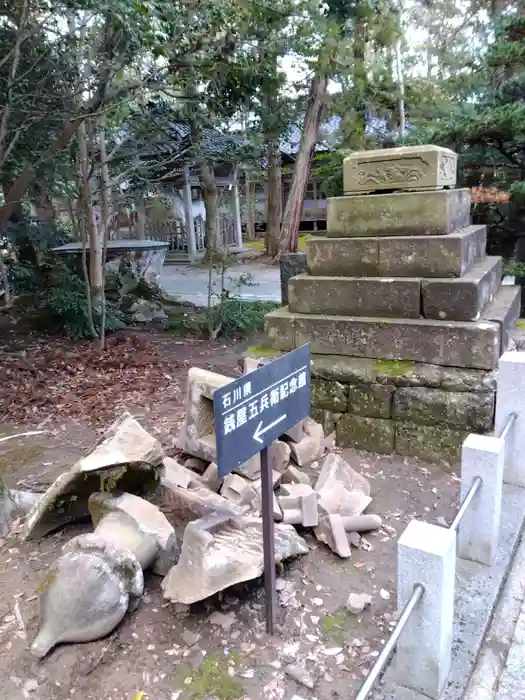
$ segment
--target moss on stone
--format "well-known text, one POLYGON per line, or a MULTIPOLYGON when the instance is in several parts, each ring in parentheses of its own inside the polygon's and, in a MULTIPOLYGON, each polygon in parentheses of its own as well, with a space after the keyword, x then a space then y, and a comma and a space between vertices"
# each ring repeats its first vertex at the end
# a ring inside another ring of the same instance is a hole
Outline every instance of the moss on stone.
POLYGON ((100 477, 100 492, 111 492, 115 491, 121 478, 125 475, 127 471, 127 467, 121 467, 119 468, 113 469, 106 471, 101 472, 100 477))
POLYGON ((53 567, 48 570, 48 571, 38 585, 36 590, 36 594, 40 597, 49 585, 52 584, 56 577, 56 569, 53 567))
POLYGON ((391 376, 406 376, 415 370, 415 362, 407 360, 375 360, 373 366, 375 371, 379 374, 383 374, 391 376))
POLYGON ((203 700, 207 698, 216 698, 216 700, 239 700, 244 697, 245 693, 242 682, 234 676, 229 676, 229 668, 234 666, 240 662, 240 655, 234 652, 227 656, 222 652, 207 654, 197 668, 185 663, 178 670, 175 682, 175 689, 183 691, 180 700, 203 700))
POLYGON ((521 329, 525 329, 525 320, 519 320, 516 322, 516 326, 521 329))
POLYGON ((254 356, 258 357, 275 356, 279 356, 283 353, 278 350, 265 346, 259 346, 255 345, 247 348, 247 349, 243 355, 247 357, 254 356))
POLYGON ((322 626, 325 634, 329 637, 341 642, 344 636, 346 616, 345 612, 343 611, 336 612, 330 615, 325 615, 322 619, 322 626))

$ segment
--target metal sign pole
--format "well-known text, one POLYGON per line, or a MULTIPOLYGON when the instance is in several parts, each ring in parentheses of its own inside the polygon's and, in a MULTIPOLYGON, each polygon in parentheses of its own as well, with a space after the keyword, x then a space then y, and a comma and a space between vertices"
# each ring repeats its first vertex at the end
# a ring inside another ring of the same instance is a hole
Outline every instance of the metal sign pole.
POLYGON ((273 504, 273 484, 272 473, 268 463, 268 451, 265 446, 260 453, 263 530, 264 566, 264 576, 266 607, 266 630, 269 635, 274 635, 276 617, 276 579, 273 504))

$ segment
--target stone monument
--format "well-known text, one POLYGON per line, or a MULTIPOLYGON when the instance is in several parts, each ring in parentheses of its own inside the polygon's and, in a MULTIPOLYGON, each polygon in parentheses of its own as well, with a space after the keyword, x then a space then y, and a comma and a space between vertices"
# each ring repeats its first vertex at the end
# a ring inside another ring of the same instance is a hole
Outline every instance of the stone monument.
POLYGON ((495 369, 520 313, 520 288, 502 285, 502 258, 486 256, 486 227, 470 224, 470 190, 456 188, 457 155, 451 150, 430 145, 354 153, 344 160, 344 196, 327 200, 327 235, 307 241, 308 271, 289 280, 289 305, 266 316, 267 349, 258 348, 252 353, 261 356, 288 351, 309 342, 312 350, 312 417, 323 422, 326 430, 336 429, 337 444, 382 453, 393 453, 453 464, 458 461, 461 444, 469 432, 486 433, 492 431, 495 397, 495 369))

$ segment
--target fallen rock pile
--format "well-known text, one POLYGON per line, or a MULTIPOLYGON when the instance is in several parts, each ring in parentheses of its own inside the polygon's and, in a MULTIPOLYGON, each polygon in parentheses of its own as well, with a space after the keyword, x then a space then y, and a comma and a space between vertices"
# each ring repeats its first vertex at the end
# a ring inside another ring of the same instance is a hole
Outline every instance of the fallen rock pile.
MULTIPOLYGON (((92 452, 59 477, 31 508, 25 521, 24 537, 36 539, 90 514, 95 532, 70 539, 39 585, 40 628, 31 650, 41 658, 58 642, 87 642, 108 634, 139 601, 144 587, 143 570, 149 569, 164 577, 162 588, 166 599, 175 603, 191 604, 238 583, 259 577, 264 567, 260 460, 258 455, 221 480, 216 463, 215 437, 210 402, 213 390, 231 379, 193 368, 189 374, 187 417, 181 432, 182 454, 176 459, 165 456, 158 440, 149 434, 127 413, 112 425, 101 442, 92 452)), ((351 543, 358 546, 360 532, 381 527, 381 517, 364 513, 371 502, 369 481, 357 473, 335 450, 333 436, 325 437, 322 426, 308 417, 269 446, 269 459, 274 485, 275 554, 277 562, 309 552, 303 529, 311 528, 316 538, 344 558, 351 556, 351 543)))

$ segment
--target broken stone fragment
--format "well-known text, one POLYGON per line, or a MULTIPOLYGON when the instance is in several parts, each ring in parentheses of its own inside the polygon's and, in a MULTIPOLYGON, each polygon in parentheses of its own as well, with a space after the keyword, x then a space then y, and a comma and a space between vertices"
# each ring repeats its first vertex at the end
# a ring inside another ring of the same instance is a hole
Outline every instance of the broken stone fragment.
POLYGON ((351 614, 357 615, 363 612, 367 607, 371 605, 372 598, 369 594, 364 594, 350 593, 346 604, 346 608, 351 614))
MULTIPOLYGON (((291 497, 299 499, 303 496, 310 494, 313 490, 311 486, 301 483, 282 483, 280 491, 283 497, 291 497)), ((300 507, 300 501, 298 501, 295 507, 300 507)))
POLYGON ((159 441, 144 430, 132 416, 125 414, 110 427, 101 443, 89 454, 80 460, 68 471, 60 475, 28 513, 23 536, 27 539, 37 539, 68 523, 89 516, 88 501, 90 494, 99 491, 111 492, 119 490, 144 496, 153 491, 159 483, 163 454, 163 450, 159 441))
POLYGON ((336 554, 343 558, 347 558, 351 557, 351 550, 341 516, 337 514, 329 514, 320 520, 318 527, 315 528, 314 533, 317 539, 321 542, 328 545, 336 554))
POLYGON ((343 515, 360 515, 371 502, 370 493, 370 486, 369 481, 353 470, 347 462, 338 454, 329 453, 325 458, 314 490, 319 494, 319 506, 329 513, 343 515))
POLYGON ((322 440, 324 439, 324 429, 321 423, 316 422, 312 417, 306 417, 303 422, 303 428, 305 435, 317 438, 317 439, 322 440))
MULTIPOLYGON (((170 571, 162 583, 165 598, 175 603, 194 603, 237 583, 254 579, 262 574, 264 565, 262 520, 260 518, 215 514, 190 523, 185 528, 181 555, 178 563, 170 571)), ((275 524, 275 556, 277 562, 309 552, 305 541, 298 535, 293 527, 282 524, 275 524)))
POLYGON ((315 679, 312 674, 307 671, 307 669, 297 664, 289 664, 284 667, 284 672, 292 678, 292 679, 310 689, 313 689, 315 685, 315 679))
POLYGON ((212 461, 200 478, 200 482, 202 483, 213 492, 218 493, 221 487, 222 480, 219 476, 218 471, 218 467, 216 463, 212 461))
POLYGON ((291 456, 290 446, 285 441, 277 440, 270 445, 268 452, 268 458, 269 468, 282 474, 285 471, 289 464, 291 456))
POLYGON ((210 464, 211 460, 204 460, 197 457, 189 457, 184 463, 185 468, 198 474, 202 475, 210 464))
MULTIPOLYGON (((347 531, 348 538, 350 543, 352 547, 358 548, 360 545, 361 538, 359 534, 356 532, 349 532, 347 531)), ((343 520, 343 525, 344 523, 344 518, 343 520)))
POLYGON ((248 511, 250 507, 245 505, 237 505, 210 490, 204 485, 196 483, 191 483, 188 488, 174 487, 162 483, 154 497, 153 501, 164 514, 173 527, 185 527, 188 522, 213 514, 217 511, 232 514, 242 514, 248 511))
POLYGON ((362 514, 364 515, 350 516, 342 516, 342 519, 344 527, 347 532, 355 532, 353 533, 365 532, 378 529, 382 526, 382 521, 381 517, 375 514, 362 514))
POLYGON ((9 489, 3 484, 0 477, 0 536, 2 537, 8 534, 11 524, 14 520, 27 514, 35 505, 39 500, 42 494, 28 491, 24 491, 9 489))
POLYGON ((239 505, 252 505, 258 496, 257 490, 253 486, 240 476, 236 474, 229 474, 224 478, 221 490, 221 496, 232 503, 239 505))
POLYGON ((155 505, 139 497, 128 493, 124 493, 118 496, 112 496, 106 493, 95 493, 89 498, 89 508, 94 525, 97 526, 101 518, 109 512, 124 512, 133 519, 142 532, 151 537, 158 543, 158 553, 153 562, 153 571, 159 575, 165 575, 177 561, 180 553, 180 549, 176 534, 174 529, 165 516, 155 505))
POLYGON ((163 462, 164 471, 163 469, 162 479, 172 484, 186 489, 190 483, 196 480, 196 476, 194 472, 179 463, 174 459, 170 457, 164 457, 163 462))
POLYGON ((313 493, 301 497, 301 507, 302 519, 301 524, 305 527, 316 527, 318 524, 318 496, 316 492, 311 492, 313 493))
POLYGON ((238 474, 247 479, 253 480, 260 477, 261 470, 260 455, 257 453, 250 458, 245 462, 232 471, 237 474, 238 474))
POLYGON ((304 472, 300 469, 294 466, 295 465, 290 465, 287 470, 283 474, 282 479, 283 483, 301 483, 307 485, 311 487, 311 481, 309 476, 304 472))
POLYGON ((295 442, 299 442, 303 438, 304 434, 303 425, 303 419, 296 424, 296 425, 289 429, 284 433, 284 436, 295 442))
POLYGON ((306 466, 315 461, 321 458, 324 452, 323 438, 306 435, 298 442, 290 442, 291 456, 295 463, 301 466, 306 466))
POLYGON ((31 647, 32 654, 42 658, 58 643, 73 642, 89 642, 109 634, 123 618, 127 610, 135 608, 143 592, 144 580, 140 564, 131 552, 118 549, 92 535, 79 535, 66 544, 61 555, 47 571, 37 590, 40 606, 39 630, 31 647))
POLYGON ((93 534, 101 540, 110 544, 118 549, 130 551, 139 562, 143 570, 149 568, 155 560, 159 550, 159 546, 155 538, 142 530, 136 520, 122 510, 104 514, 98 522, 93 534))
POLYGON ((302 523, 302 519, 303 517, 301 508, 289 508, 283 511, 283 523, 291 525, 298 525, 302 523))

